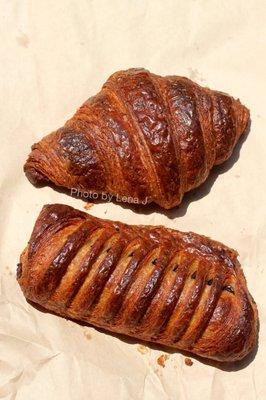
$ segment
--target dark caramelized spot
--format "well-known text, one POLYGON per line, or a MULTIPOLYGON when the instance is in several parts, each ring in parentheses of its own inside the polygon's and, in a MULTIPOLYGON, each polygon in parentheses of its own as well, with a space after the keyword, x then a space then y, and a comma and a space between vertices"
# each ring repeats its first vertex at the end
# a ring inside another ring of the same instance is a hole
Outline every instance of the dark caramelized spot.
POLYGON ((156 265, 157 263, 157 258, 155 258, 152 262, 153 265, 156 265))
POLYGON ((81 169, 85 169, 89 166, 93 166, 97 163, 97 159, 95 151, 92 146, 84 135, 78 132, 69 130, 63 130, 62 128, 62 133, 61 138, 59 142, 61 147, 64 152, 76 167, 81 169))
POLYGON ((120 230, 118 226, 116 226, 115 229, 117 231, 119 231, 120 230))
POLYGON ((178 265, 177 265, 173 268, 173 272, 176 272, 178 268, 178 265))
POLYGON ((207 280, 206 284, 209 286, 211 286, 213 282, 213 279, 208 279, 210 280, 207 280))
POLYGON ((106 251, 107 254, 109 252, 111 248, 108 248, 106 251))
MULTIPOLYGON (((97 151, 91 139, 84 133, 66 128, 60 128, 60 135, 61 137, 59 141, 60 146, 59 150, 65 160, 66 158, 69 163, 68 167, 72 174, 80 176, 84 179, 87 187, 92 187, 96 190, 103 191, 106 186, 106 176, 103 163, 99 158, 97 151)), ((84 130, 91 134, 92 134, 89 127, 84 130)))
POLYGON ((191 276, 191 279, 196 279, 196 271, 194 271, 191 276))
POLYGON ((21 279, 20 278, 22 274, 22 263, 18 263, 17 265, 17 269, 16 274, 17 279, 21 279))
POLYGON ((230 293, 235 294, 235 292, 232 286, 228 285, 225 285, 223 288, 223 290, 228 291, 230 293))
POLYGON ((134 253, 134 251, 132 251, 129 255, 129 257, 133 257, 134 253))

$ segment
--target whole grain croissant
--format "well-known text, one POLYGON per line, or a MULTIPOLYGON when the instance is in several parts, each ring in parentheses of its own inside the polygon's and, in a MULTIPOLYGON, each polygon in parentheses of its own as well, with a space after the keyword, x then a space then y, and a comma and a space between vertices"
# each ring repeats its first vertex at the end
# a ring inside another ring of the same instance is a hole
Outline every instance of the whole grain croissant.
POLYGON ((246 128, 249 118, 249 111, 238 101, 226 94, 201 87, 187 78, 175 76, 161 77, 143 69, 131 69, 115 73, 107 81, 100 92, 86 101, 71 119, 61 128, 47 136, 32 147, 32 151, 24 167, 27 177, 35 184, 50 181, 59 186, 97 193, 109 193, 126 201, 147 203, 154 202, 167 209, 180 204, 184 193, 200 185, 207 177, 212 167, 223 162, 229 158, 237 141, 246 128))
POLYGON ((129 335, 142 340, 159 343, 179 349, 189 351, 201 356, 221 361, 232 361, 240 359, 249 353, 256 343, 258 328, 257 308, 247 288, 245 279, 237 259, 237 253, 222 244, 193 233, 184 233, 162 227, 128 225, 96 218, 65 205, 54 204, 45 206, 37 220, 28 245, 22 254, 17 273, 18 281, 26 297, 31 300, 60 315, 87 322, 110 331, 129 335))

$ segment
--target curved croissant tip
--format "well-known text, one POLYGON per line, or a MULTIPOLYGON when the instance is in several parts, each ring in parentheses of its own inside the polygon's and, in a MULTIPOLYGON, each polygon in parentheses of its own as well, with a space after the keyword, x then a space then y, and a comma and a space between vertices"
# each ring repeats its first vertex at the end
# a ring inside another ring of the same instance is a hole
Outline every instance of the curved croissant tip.
POLYGON ((238 100, 234 102, 233 106, 235 114, 236 123, 237 135, 238 138, 243 134, 246 132, 250 122, 250 113, 249 109, 245 106, 238 100))
POLYGON ((27 161, 26 164, 24 166, 24 171, 26 176, 31 183, 36 186, 41 186, 47 182, 47 178, 39 171, 34 167, 29 165, 28 165, 27 161))

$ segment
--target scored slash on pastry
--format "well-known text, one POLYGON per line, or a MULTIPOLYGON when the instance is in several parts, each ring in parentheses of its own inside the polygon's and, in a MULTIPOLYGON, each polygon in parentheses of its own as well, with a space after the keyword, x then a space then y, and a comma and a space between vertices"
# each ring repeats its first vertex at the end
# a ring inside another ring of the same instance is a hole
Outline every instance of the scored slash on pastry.
POLYGON ((17 277, 22 290, 26 298, 60 315, 82 321, 113 332, 129 335, 138 339, 174 347, 179 350, 189 351, 200 356, 224 362, 242 359, 255 347, 258 333, 258 318, 256 305, 248 291, 245 279, 235 251, 206 237, 189 232, 185 233, 157 226, 128 225, 96 218, 68 206, 56 204, 44 206, 35 224, 29 243, 21 256, 17 277))

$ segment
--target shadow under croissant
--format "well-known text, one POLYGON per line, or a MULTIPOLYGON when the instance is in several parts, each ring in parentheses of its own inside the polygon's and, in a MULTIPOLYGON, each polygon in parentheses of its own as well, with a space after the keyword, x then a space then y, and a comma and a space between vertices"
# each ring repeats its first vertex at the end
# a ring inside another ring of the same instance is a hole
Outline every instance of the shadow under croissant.
MULTIPOLYGON (((170 219, 181 217, 185 215, 190 204, 206 196, 210 191, 218 176, 230 170, 237 161, 239 159, 241 147, 246 140, 250 131, 251 119, 244 133, 240 138, 234 149, 232 154, 227 161, 213 168, 205 182, 198 187, 185 194, 181 204, 173 209, 167 210, 164 209, 154 203, 151 203, 146 205, 125 203, 126 202, 117 202, 112 200, 113 203, 118 204, 125 209, 130 209, 137 213, 148 215, 155 212, 163 214, 170 219)), ((89 202, 96 204, 106 203, 106 201, 99 198, 95 200, 73 195, 69 189, 57 186, 50 182, 35 187, 40 188, 44 186, 48 186, 60 193, 66 194, 72 197, 83 200, 85 202, 89 202)))
POLYGON ((169 354, 181 354, 185 357, 190 357, 201 362, 202 363, 216 368, 228 372, 232 372, 237 371, 243 369, 249 365, 255 358, 258 350, 258 337, 255 345, 251 352, 247 356, 242 359, 238 361, 232 362, 221 362, 201 357, 189 352, 176 349, 164 345, 158 344, 151 342, 146 342, 139 339, 122 334, 115 333, 95 326, 88 323, 84 322, 71 318, 65 317, 47 309, 42 306, 27 299, 27 302, 33 307, 39 311, 44 313, 48 313, 66 320, 69 320, 81 326, 89 327, 94 329, 100 332, 116 338, 121 340, 129 344, 129 345, 140 344, 144 345, 152 350, 156 350, 163 351, 169 354))

